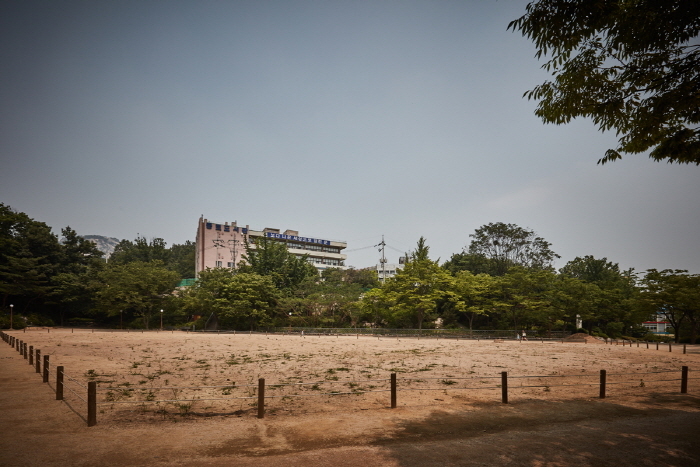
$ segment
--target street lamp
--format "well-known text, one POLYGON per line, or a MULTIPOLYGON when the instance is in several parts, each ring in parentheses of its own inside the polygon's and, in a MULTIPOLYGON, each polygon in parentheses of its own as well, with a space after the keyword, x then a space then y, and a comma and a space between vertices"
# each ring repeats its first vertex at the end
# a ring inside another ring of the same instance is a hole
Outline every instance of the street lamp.
POLYGON ((160 310, 161 315, 161 319, 160 328, 161 332, 163 329, 163 309, 160 310))
POLYGON ((14 305, 12 304, 8 305, 10 306, 11 313, 10 314, 10 330, 13 330, 13 309, 14 305))

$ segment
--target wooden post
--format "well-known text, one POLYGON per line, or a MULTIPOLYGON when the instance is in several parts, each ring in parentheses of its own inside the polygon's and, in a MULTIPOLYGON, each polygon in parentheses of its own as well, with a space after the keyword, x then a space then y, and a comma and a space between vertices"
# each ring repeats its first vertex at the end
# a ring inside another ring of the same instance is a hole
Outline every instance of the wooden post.
POLYGON ((29 344, 25 343, 23 345, 23 355, 25 360, 28 359, 28 345, 29 344))
POLYGON ((260 419, 264 418, 264 401, 265 381, 264 377, 259 379, 258 398, 258 418, 260 419))
POLYGON ((656 350, 659 350, 659 342, 656 342, 656 350))
POLYGON ((391 408, 396 408, 397 397, 396 390, 396 373, 391 373, 391 408))
POLYGON ((64 367, 62 366, 58 366, 57 368, 56 381, 56 400, 63 400, 63 373, 64 367))
POLYGON ((40 357, 41 353, 39 349, 37 349, 36 352, 36 361, 35 365, 36 373, 41 373, 40 362, 40 357))
POLYGON ((87 407, 87 424, 89 428, 96 425, 96 383, 97 382, 93 381, 88 382, 87 407))
POLYGON ((683 347, 683 354, 686 354, 686 344, 684 344, 683 347))
POLYGON ((29 362, 28 362, 30 366, 33 366, 34 364, 34 348, 33 346, 29 346, 29 353, 28 358, 29 362))
POLYGON ((683 394, 687 393, 688 373, 688 366, 683 366, 682 369, 682 374, 681 393, 684 393, 683 394))
POLYGON ((672 352, 672 345, 669 341, 669 352, 672 352))
POLYGON ((600 370, 600 393, 599 398, 604 399, 606 396, 606 370, 600 370))
POLYGON ((650 342, 646 341, 646 348, 649 349, 649 343, 650 342))
POLYGON ((508 404, 508 395, 507 376, 507 372, 505 371, 501 373, 502 379, 502 403, 507 404, 508 404))
POLYGON ((44 355, 43 360, 44 358, 43 369, 43 382, 47 384, 49 377, 49 355, 44 355))

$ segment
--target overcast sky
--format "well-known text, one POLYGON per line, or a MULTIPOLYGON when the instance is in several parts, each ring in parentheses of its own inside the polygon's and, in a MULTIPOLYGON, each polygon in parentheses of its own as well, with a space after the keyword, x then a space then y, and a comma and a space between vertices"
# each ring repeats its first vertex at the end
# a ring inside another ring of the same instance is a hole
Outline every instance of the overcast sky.
POLYGON ((512 223, 535 230, 561 256, 557 268, 578 256, 606 257, 624 268, 678 268, 700 273, 700 168, 652 162, 643 154, 602 166, 595 164, 617 142, 614 134, 600 134, 589 120, 562 126, 544 125, 534 114, 535 104, 521 95, 547 78, 530 41, 506 29, 508 22, 522 15, 527 1, 50 1, 17 0, 0 2, 0 201, 52 226, 57 234, 68 224, 80 234, 97 234, 125 239, 162 237, 170 244, 194 240, 200 214, 214 222, 298 230, 300 235, 347 242, 348 266, 365 267, 376 264, 379 254, 374 246, 385 236, 388 260, 394 263, 424 235, 434 259, 444 261, 467 246, 475 229, 490 222, 512 223))

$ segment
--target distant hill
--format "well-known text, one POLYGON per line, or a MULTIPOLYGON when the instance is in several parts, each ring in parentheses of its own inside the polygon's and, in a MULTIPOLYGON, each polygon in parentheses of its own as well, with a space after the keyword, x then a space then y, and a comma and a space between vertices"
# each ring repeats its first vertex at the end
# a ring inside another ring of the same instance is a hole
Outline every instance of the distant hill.
POLYGON ((113 253, 115 246, 122 240, 112 237, 108 237, 97 235, 83 235, 82 237, 87 240, 91 241, 96 244, 97 249, 101 251, 105 254, 105 258, 107 258, 113 253))

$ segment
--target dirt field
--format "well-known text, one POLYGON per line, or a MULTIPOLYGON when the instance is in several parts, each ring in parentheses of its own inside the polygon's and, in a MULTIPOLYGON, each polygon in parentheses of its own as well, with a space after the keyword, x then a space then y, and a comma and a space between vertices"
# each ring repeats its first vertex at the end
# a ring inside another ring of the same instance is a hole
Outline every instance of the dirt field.
POLYGON ((443 465, 590 466, 611 465, 700 466, 700 380, 693 377, 700 365, 700 349, 690 347, 684 356, 680 347, 612 346, 601 343, 514 342, 359 337, 169 333, 108 333, 47 329, 10 333, 50 356, 51 378, 47 385, 20 354, 5 343, 0 343, 0 418, 5 436, 0 438, 0 465, 139 465, 252 466, 377 465, 398 466, 443 465), (86 427, 86 381, 98 381, 98 426, 86 427), (55 367, 62 364, 68 378, 64 402, 55 401, 55 367), (265 419, 256 419, 258 378, 266 379, 265 419), (389 374, 398 374, 397 409, 390 409, 389 374), (681 366, 690 366, 689 394, 680 395, 681 366), (509 404, 501 404, 501 374, 508 371, 509 404), (599 370, 607 370, 607 399, 599 399, 599 370))

